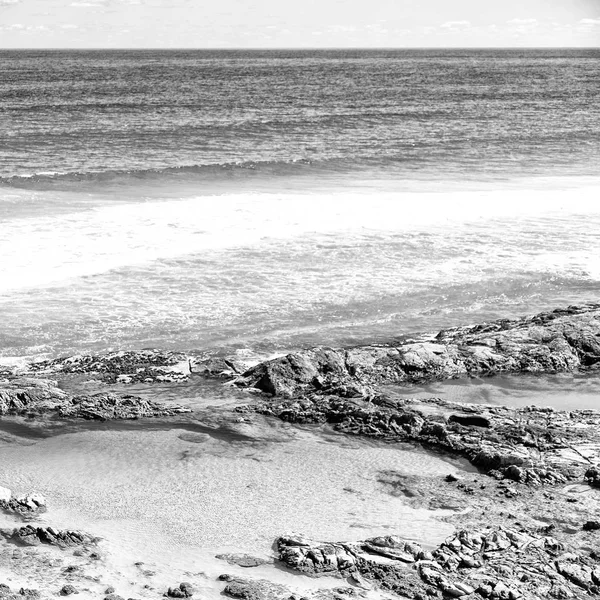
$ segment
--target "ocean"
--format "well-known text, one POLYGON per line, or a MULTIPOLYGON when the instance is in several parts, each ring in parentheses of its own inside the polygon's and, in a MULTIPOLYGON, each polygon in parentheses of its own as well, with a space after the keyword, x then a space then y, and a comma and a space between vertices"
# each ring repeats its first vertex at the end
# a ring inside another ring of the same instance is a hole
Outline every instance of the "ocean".
POLYGON ((155 347, 237 354, 250 360, 312 345, 344 345, 396 339, 403 335, 597 300, 600 292, 600 49, 571 50, 142 51, 0 51, 0 361, 7 363, 86 352, 155 347))

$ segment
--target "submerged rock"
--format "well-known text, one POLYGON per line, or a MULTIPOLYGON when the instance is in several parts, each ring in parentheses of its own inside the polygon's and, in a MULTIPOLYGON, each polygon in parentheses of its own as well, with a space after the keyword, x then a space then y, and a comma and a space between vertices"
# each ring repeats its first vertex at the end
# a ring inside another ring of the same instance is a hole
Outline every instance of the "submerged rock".
POLYGON ((250 568, 260 566, 268 563, 270 561, 260 558, 256 557, 246 554, 220 554, 215 556, 215 558, 228 562, 229 564, 236 565, 246 568, 250 568))
POLYGON ((237 386, 255 388, 273 395, 291 397, 311 390, 332 391, 341 396, 365 395, 370 386, 384 384, 412 383, 477 375, 482 376, 500 373, 542 373, 571 372, 595 367, 600 361, 600 304, 563 309, 514 320, 503 319, 487 324, 444 330, 433 336, 423 336, 417 340, 399 342, 395 344, 362 346, 344 349, 322 347, 305 350, 261 363, 245 372, 236 382, 237 386))

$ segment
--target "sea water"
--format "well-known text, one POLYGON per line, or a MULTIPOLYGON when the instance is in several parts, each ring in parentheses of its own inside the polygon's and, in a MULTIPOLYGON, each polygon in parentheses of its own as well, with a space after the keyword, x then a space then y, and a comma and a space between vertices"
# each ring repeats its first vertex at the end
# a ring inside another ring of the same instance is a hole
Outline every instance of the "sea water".
POLYGON ((599 50, 415 51, 91 51, 79 52, 7 51, 0 54, 0 356, 9 359, 50 357, 78 352, 156 347, 241 352, 259 357, 304 346, 391 340, 400 334, 521 314, 597 299, 599 286, 600 156, 599 50))
MULTIPOLYGON (((598 300, 600 288, 600 91, 598 50, 415 51, 181 51, 0 52, 0 362, 9 364, 76 353, 154 347, 238 355, 249 362, 301 347, 393 341, 403 335, 598 300)), ((225 548, 268 556, 275 536, 292 528, 330 541, 396 533, 433 545, 447 534, 450 526, 383 489, 378 474, 383 470, 440 477, 458 467, 407 449, 328 438, 325 431, 278 427, 263 421, 238 425, 246 435, 234 439, 175 425, 155 428, 68 428, 29 436, 27 422, 4 428, 0 441, 0 483, 22 494, 33 488, 47 494, 51 510, 44 518, 51 525, 82 528, 105 538, 106 569, 120 585, 141 580, 133 561, 154 565, 158 590, 190 574, 212 595, 219 594, 214 578, 224 566, 210 561, 225 548)), ((461 396, 480 401, 520 387, 510 382, 492 389, 481 383, 407 390, 407 394, 461 396)), ((211 397, 175 386, 160 391, 167 398, 207 406, 202 422, 209 422, 211 397)), ((37 574, 14 573, 21 583, 37 574)), ((544 386, 533 389, 538 400, 544 396, 544 386)), ((260 576, 276 577, 266 566, 260 576)), ((131 595, 150 594, 137 586, 131 595)), ((594 389, 584 389, 593 404, 594 389)))

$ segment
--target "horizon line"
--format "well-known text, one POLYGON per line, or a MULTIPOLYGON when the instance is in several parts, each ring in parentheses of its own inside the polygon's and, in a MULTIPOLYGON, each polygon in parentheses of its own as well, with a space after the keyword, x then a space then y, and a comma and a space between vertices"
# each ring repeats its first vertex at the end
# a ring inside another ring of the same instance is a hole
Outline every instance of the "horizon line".
POLYGON ((283 47, 125 47, 75 47, 0 47, 0 51, 23 50, 40 51, 108 51, 112 50, 119 51, 232 51, 342 51, 356 50, 365 51, 371 50, 376 51, 424 50, 600 50, 600 45, 595 46, 400 46, 341 46, 319 47, 297 46, 283 47))

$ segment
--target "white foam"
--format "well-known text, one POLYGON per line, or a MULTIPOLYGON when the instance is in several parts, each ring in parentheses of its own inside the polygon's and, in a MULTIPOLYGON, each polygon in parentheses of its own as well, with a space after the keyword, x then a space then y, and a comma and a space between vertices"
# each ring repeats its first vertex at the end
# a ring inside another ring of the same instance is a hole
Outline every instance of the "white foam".
MULTIPOLYGON (((430 231, 436 228, 444 229, 497 219, 518 219, 547 215, 600 214, 600 205, 597 200, 600 187, 588 186, 577 189, 517 189, 439 193, 395 192, 278 193, 230 194, 117 205, 112 203, 83 211, 44 217, 7 219, 0 226, 0 292, 46 285, 78 277, 100 273, 121 267, 231 247, 250 247, 269 240, 285 240, 313 234, 365 231, 430 231)), ((599 267, 596 263, 588 270, 596 274, 599 267)))

